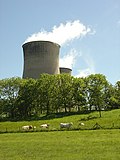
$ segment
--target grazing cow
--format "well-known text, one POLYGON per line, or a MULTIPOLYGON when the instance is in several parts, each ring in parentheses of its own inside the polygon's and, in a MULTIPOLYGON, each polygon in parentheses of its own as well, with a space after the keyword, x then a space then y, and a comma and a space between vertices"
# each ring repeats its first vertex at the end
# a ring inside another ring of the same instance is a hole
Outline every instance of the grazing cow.
POLYGON ((48 124, 43 124, 39 126, 42 128, 49 128, 50 125, 48 124))
POLYGON ((81 121, 78 125, 79 128, 83 128, 85 127, 82 127, 86 125, 82 122, 81 121))
POLYGON ((36 129, 36 126, 28 125, 26 126, 22 126, 22 129, 28 131, 34 129, 36 129))
POLYGON ((60 123, 60 128, 65 128, 69 129, 73 124, 72 122, 68 123, 60 123))
POLYGON ((82 122, 78 124, 81 126, 83 126, 86 125, 82 122))

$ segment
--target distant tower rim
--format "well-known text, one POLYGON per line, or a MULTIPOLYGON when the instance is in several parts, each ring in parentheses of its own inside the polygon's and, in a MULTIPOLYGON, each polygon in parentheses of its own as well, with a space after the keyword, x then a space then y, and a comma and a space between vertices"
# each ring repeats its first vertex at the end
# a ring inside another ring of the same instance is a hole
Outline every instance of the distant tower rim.
POLYGON ((23 48, 26 47, 26 46, 31 44, 32 43, 40 43, 38 42, 43 43, 50 43, 55 45, 60 48, 61 46, 57 43, 50 41, 38 40, 39 41, 35 40, 37 41, 33 41, 25 42, 22 46, 23 48))
POLYGON ((72 69, 67 67, 58 67, 61 69, 66 69, 72 71, 72 69))

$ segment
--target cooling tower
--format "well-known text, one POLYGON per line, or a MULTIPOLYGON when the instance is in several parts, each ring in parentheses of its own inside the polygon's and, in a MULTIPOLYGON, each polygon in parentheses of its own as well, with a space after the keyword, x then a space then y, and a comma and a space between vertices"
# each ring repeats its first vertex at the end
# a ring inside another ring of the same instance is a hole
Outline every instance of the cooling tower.
POLYGON ((60 70, 60 74, 67 73, 71 75, 72 69, 68 68, 61 67, 59 68, 60 70))
POLYGON ((48 41, 31 41, 33 42, 29 42, 22 45, 23 49, 24 57, 24 63, 23 78, 35 78, 35 79, 40 77, 40 74, 46 73, 49 74, 59 74, 59 52, 60 46, 58 44, 48 41))

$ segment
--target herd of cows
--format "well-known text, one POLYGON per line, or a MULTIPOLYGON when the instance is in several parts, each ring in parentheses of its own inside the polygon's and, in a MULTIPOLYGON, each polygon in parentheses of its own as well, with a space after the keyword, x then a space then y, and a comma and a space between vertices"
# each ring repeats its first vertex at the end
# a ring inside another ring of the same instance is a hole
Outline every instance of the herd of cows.
MULTIPOLYGON (((60 123, 60 129, 64 128, 69 129, 72 127, 73 123, 71 122, 69 123, 60 123)), ((22 126, 22 130, 27 131, 36 129, 36 126, 28 125, 24 126, 22 126)), ((49 128, 50 124, 42 124, 41 123, 40 128, 47 129, 49 128)), ((83 126, 86 124, 82 123, 79 123, 79 125, 83 126)))

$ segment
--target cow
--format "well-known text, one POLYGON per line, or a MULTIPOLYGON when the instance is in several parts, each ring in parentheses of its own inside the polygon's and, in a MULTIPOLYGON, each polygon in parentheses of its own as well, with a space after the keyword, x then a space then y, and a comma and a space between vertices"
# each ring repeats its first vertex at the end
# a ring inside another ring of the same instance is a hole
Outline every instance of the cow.
POLYGON ((36 126, 28 125, 24 126, 22 126, 22 129, 26 131, 33 130, 31 129, 36 129, 36 126))
POLYGON ((80 125, 78 126, 82 126, 86 125, 82 122, 78 124, 80 125))
POLYGON ((69 129, 73 124, 72 122, 68 123, 60 123, 60 128, 65 128, 69 129))
POLYGON ((85 124, 86 123, 80 122, 78 125, 79 129, 80 129, 84 128, 85 124))
POLYGON ((42 128, 49 128, 50 125, 48 124, 43 124, 39 126, 42 128))

